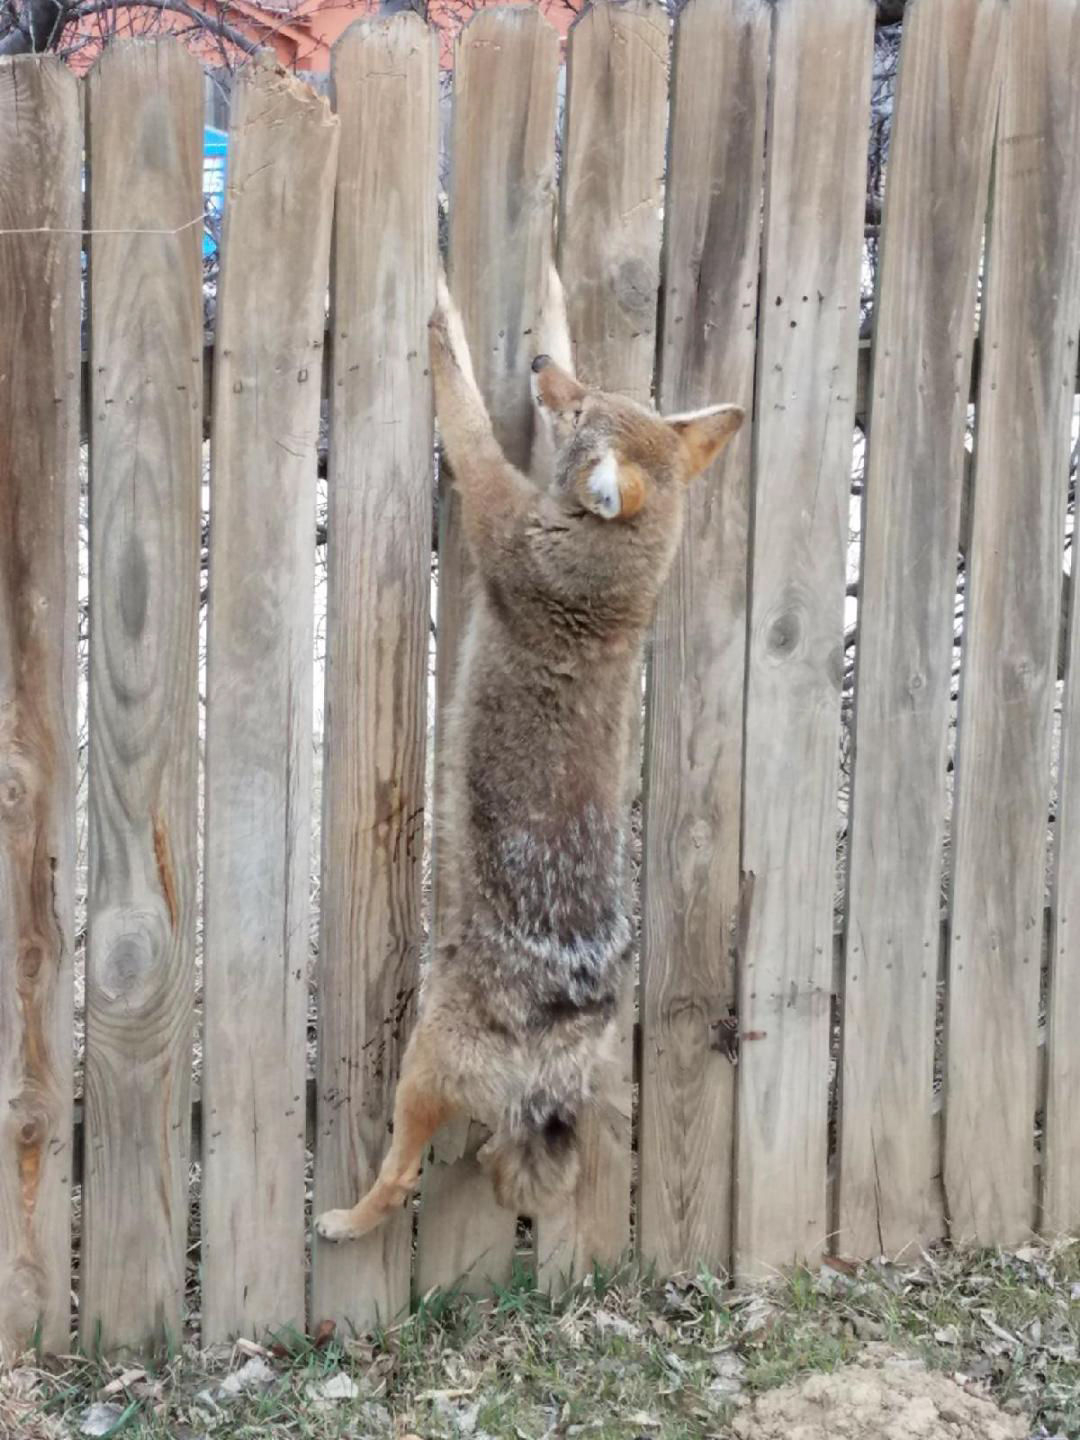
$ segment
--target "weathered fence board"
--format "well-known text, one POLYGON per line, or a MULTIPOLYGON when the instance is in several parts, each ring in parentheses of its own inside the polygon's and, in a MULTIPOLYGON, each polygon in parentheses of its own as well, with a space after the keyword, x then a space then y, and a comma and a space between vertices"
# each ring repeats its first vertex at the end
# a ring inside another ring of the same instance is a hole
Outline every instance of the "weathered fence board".
POLYGON ((775 11, 757 392, 751 608, 748 643, 743 832, 746 931, 740 973, 736 1245, 738 1267, 746 1272, 818 1256, 826 1244, 826 1130, 843 609, 856 371, 859 290, 874 9, 869 0, 840 0, 824 8, 815 0, 782 0, 775 11))
MULTIPOLYGON (((1047 1019, 1048 1063, 1041 1221, 1049 1235, 1080 1232, 1080 1048, 1077 1043, 1077 1018, 1080 1014, 1080 942, 1067 927, 1080 925, 1080 703, 1080 615, 1074 583, 1069 617, 1067 679, 1062 718, 1062 747, 1058 790, 1056 864, 1049 949, 1050 983, 1047 1019)), ((1054 202, 1061 217, 1080 214, 1080 98, 1074 78, 1080 73, 1080 15, 1073 9, 1071 25, 1063 10, 1055 19, 1053 42, 1056 48, 1045 103, 1066 137, 1054 160, 1059 169, 1054 178, 1061 188, 1054 202)), ((1056 395, 1046 463, 1059 469, 1066 462, 1062 447, 1067 444, 1068 414, 1072 410, 1070 378, 1076 367, 1080 324, 1080 235, 1074 222, 1070 238, 1063 236, 1059 254, 1046 257, 1060 266, 1057 288, 1060 331, 1048 363, 1047 387, 1053 383, 1053 363, 1065 364, 1065 395, 1056 395)))
POLYGON ((1037 1035, 1054 693, 1056 681, 1064 522, 1080 280, 1076 218, 1080 204, 1080 101, 1075 68, 1080 57, 1080 10, 1065 0, 1014 0, 998 131, 982 325, 983 359, 977 410, 973 519, 961 688, 953 849, 945 1126, 945 1194, 953 1239, 1012 1244, 1028 1234, 1035 1221, 1033 1126, 1037 1101, 1037 1035))
POLYGON ((974 331, 974 309, 998 96, 1005 7, 997 0, 920 0, 906 15, 890 152, 873 357, 858 630, 853 789, 850 811, 838 1248, 846 1255, 894 1254, 941 1234, 931 1189, 933 1056, 941 906, 941 867, 959 519, 974 331))
MULTIPOLYGON (((644 831, 639 1251, 663 1270, 731 1263, 735 1097, 733 1051, 724 1049, 735 1004, 734 948, 738 901, 751 426, 748 421, 717 464, 691 486, 682 545, 658 608, 649 680, 644 831)), ((757 0, 690 0, 676 31, 663 281, 664 300, 659 397, 667 413, 728 401, 752 409, 766 107, 771 9, 757 0)))
MULTIPOLYGON (((659 0, 630 0, 625 5, 599 0, 573 25, 568 48, 566 117, 560 202, 559 259, 577 373, 589 382, 650 404, 654 367, 668 83, 669 20, 659 0)), ((603 1117, 591 1112, 582 1120, 580 1138, 581 1172, 572 1213, 537 1225, 536 1245, 539 1282, 552 1285, 588 1272, 594 1262, 615 1265, 630 1244, 633 984, 626 987, 618 1020, 617 1070, 606 1078, 603 1117)), ((627 812, 638 795, 641 764, 640 692, 631 699, 631 766, 627 812)))
POLYGON ((197 762, 197 645, 201 407, 201 164, 202 82, 199 64, 176 41, 116 43, 89 76, 91 272, 90 303, 93 378, 90 459, 91 618, 88 953, 87 957, 86 1122, 80 1324, 83 1345, 115 1349, 180 1335, 185 1259, 194 977, 197 762))
POLYGON ((73 827, 75 804, 75 668, 79 407, 79 293, 81 116, 77 83, 59 61, 25 58, 0 67, 0 1365, 36 1336, 47 1349, 68 1348, 73 1081, 72 1070, 73 827))
MULTIPOLYGON (((448 282, 463 319, 476 374, 502 448, 513 463, 528 468, 533 426, 528 369, 534 354, 551 253, 555 107, 558 60, 557 34, 536 9, 520 7, 480 12, 464 29, 455 54, 448 282)), ((489 1180, 479 1170, 468 1125, 456 1124, 437 1137, 425 1180, 418 1239, 417 1290, 460 1280, 475 1288, 510 1275, 516 1219, 496 1205, 489 1180)), ((441 744, 441 722, 452 686, 465 615, 469 580, 456 498, 444 489, 440 520, 438 612, 437 744, 441 744)), ((435 941, 439 924, 439 836, 435 848, 435 941)))
POLYGON ((312 697, 316 457, 337 132, 327 101, 272 66, 259 64, 242 73, 233 93, 218 308, 212 448, 206 747, 204 978, 203 1339, 215 1344, 274 1320, 304 1328, 304 1102, 311 839, 312 697))
MULTIPOLYGON (((326 707, 327 732, 323 779, 322 933, 319 974, 320 1024, 315 1210, 353 1204, 374 1178, 387 1146, 399 1061, 413 1007, 422 937, 421 888, 425 800, 426 696, 432 491, 433 411, 425 329, 435 300, 438 86, 434 38, 415 14, 352 26, 334 50, 333 88, 342 131, 338 178, 333 282, 326 707)), ((314 1242, 312 1316, 364 1328, 394 1319, 410 1302, 412 1206, 374 1234, 344 1248, 314 1242)))

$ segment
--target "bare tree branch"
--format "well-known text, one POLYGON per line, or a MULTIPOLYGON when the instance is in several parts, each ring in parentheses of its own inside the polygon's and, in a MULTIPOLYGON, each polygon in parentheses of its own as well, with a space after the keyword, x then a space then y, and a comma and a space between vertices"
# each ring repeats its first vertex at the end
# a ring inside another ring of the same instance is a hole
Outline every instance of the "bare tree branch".
POLYGON ((0 40, 0 56, 15 55, 45 51, 53 48, 57 36, 65 21, 65 8, 60 0, 26 0, 20 5, 14 0, 9 0, 3 9, 7 11, 7 22, 0 40))
MULTIPOLYGON (((178 13, 190 20, 194 28, 219 36, 248 55, 258 49, 261 42, 246 35, 229 24, 220 16, 201 11, 184 0, 85 0, 82 4, 74 5, 65 11, 65 21, 74 21, 97 14, 108 14, 120 9, 153 9, 178 13)), ((56 0, 47 0, 51 4, 56 4, 56 0)))

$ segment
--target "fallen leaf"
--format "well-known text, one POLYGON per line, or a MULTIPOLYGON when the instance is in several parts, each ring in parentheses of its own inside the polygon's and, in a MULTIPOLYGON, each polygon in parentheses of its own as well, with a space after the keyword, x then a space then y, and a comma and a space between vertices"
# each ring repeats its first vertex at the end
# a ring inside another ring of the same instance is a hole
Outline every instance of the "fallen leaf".
POLYGON ((92 1405, 83 1413, 80 1423, 80 1433, 85 1436, 98 1437, 107 1435, 119 1421, 124 1412, 124 1407, 113 1402, 103 1403, 98 1402, 92 1405))
POLYGON ((145 1370, 137 1367, 124 1371, 105 1386, 100 1393, 105 1398, 118 1394, 127 1389, 136 1382, 145 1378, 145 1370))
POLYGON ((823 1261, 823 1266, 848 1277, 856 1277, 859 1269, 857 1262, 838 1256, 826 1256, 823 1261))
POLYGON ((984 1308, 978 1312, 983 1322, 990 1331, 1001 1340, 1014 1347, 1019 1346, 1020 1342, 1017 1337, 999 1325, 996 1321, 993 1311, 984 1308))
POLYGON ((258 1357, 252 1357, 240 1369, 230 1374, 222 1381, 218 1391, 219 1395, 232 1397, 250 1390, 264 1388, 271 1384, 276 1378, 275 1373, 265 1360, 258 1357))
POLYGON ((313 1342, 315 1349, 325 1348, 333 1338, 336 1330, 336 1322, 331 1319, 324 1319, 319 1324, 315 1332, 313 1342))
POLYGON ((235 1349, 249 1358, 259 1357, 264 1359, 270 1353, 266 1348, 253 1341, 242 1338, 238 1338, 235 1342, 235 1349))
POLYGON ((359 1385, 345 1372, 339 1372, 315 1388, 315 1393, 322 1398, 328 1400, 349 1400, 357 1398, 360 1393, 359 1385))
POLYGON ((618 1315, 603 1309, 598 1309, 594 1314, 593 1318, 596 1326, 601 1332, 611 1331, 630 1339, 638 1339, 641 1333, 638 1326, 618 1315))
POLYGON ((196 1394, 193 1404, 212 1415, 217 1415, 223 1413, 214 1398, 209 1388, 205 1388, 196 1394))
POLYGON ((958 1327, 953 1324, 949 1324, 938 1329, 933 1332, 934 1338, 938 1343, 949 1345, 959 1345, 961 1338, 958 1327))
POLYGON ((735 1352, 729 1350, 714 1357, 712 1363, 716 1378, 707 1386, 707 1394, 714 1403, 724 1404, 730 1401, 743 1390, 745 1371, 743 1361, 735 1352))

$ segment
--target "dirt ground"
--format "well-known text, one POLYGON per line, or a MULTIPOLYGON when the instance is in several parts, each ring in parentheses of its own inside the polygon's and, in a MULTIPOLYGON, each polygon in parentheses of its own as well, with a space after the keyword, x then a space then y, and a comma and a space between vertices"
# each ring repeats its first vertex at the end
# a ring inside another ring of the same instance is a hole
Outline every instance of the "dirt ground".
POLYGON ((830 1374, 814 1374, 757 1397, 747 1409, 733 1419, 732 1432, 740 1440, 1027 1440, 1029 1425, 1020 1417, 1004 1413, 994 1402, 951 1377, 928 1371, 920 1362, 871 1346, 862 1360, 830 1374))

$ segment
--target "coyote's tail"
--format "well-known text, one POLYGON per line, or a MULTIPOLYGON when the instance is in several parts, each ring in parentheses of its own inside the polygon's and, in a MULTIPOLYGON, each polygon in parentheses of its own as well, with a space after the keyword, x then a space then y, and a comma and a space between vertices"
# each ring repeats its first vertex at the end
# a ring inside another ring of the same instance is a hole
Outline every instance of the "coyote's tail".
POLYGON ((485 1144, 478 1157, 492 1179, 498 1204, 519 1214, 540 1215, 559 1209, 571 1197, 577 1182, 579 1166, 577 1114, 543 1090, 533 1093, 522 1108, 485 1144))

